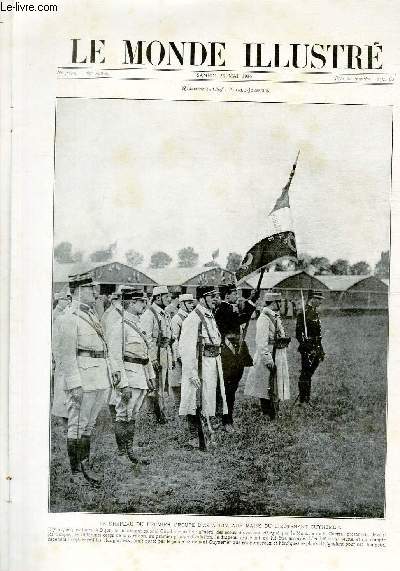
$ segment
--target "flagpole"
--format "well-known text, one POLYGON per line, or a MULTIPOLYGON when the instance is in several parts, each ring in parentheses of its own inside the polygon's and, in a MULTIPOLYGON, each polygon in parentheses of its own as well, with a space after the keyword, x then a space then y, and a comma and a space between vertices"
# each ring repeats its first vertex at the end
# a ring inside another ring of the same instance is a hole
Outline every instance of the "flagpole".
POLYGON ((305 312, 305 307, 304 302, 303 291, 301 288, 301 296, 302 306, 303 318, 305 335, 306 340, 308 338, 308 334, 306 321, 305 312))

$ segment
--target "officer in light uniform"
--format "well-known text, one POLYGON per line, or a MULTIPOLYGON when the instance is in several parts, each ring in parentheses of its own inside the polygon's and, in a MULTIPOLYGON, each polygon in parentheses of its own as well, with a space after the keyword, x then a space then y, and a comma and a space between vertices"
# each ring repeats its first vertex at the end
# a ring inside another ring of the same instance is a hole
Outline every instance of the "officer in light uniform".
POLYGON ((99 484, 99 478, 93 474, 89 468, 90 442, 91 436, 98 414, 105 403, 112 379, 107 358, 107 347, 103 330, 97 315, 92 309, 95 299, 94 284, 88 273, 71 277, 69 285, 73 297, 71 310, 61 318, 59 327, 56 333, 55 343, 60 349, 60 375, 64 384, 67 399, 68 419, 68 426, 67 445, 72 474, 72 481, 81 481, 81 469, 85 478, 92 484, 99 484))
POLYGON ((53 310, 52 319, 53 317, 52 345, 53 367, 53 397, 51 413, 54 416, 62 418, 66 420, 68 417, 66 402, 66 398, 62 376, 60 373, 60 348, 58 344, 59 335, 57 333, 62 316, 70 310, 72 298, 70 291, 65 291, 56 294, 57 305, 53 310))
POLYGON ((181 334, 182 325, 189 313, 193 310, 196 305, 196 301, 193 296, 193 294, 187 293, 179 295, 179 307, 177 313, 172 317, 171 324, 172 332, 174 340, 172 349, 174 358, 176 363, 175 368, 171 371, 170 378, 170 385, 173 393, 175 404, 179 407, 180 402, 181 388, 182 364, 179 352, 179 341, 181 334))
POLYGON ((120 320, 122 316, 121 293, 125 286, 119 286, 115 293, 111 294, 111 304, 104 312, 101 318, 101 323, 106 336, 108 335, 108 331, 112 328, 115 323, 120 320))
POLYGON ((159 423, 164 424, 166 420, 164 408, 164 396, 165 392, 169 391, 169 377, 172 370, 175 366, 172 351, 173 338, 170 318, 165 309, 171 301, 171 295, 166 286, 157 286, 153 288, 152 297, 152 302, 147 308, 141 317, 141 328, 145 332, 149 345, 149 352, 151 361, 156 374, 156 383, 157 389, 152 398, 153 407, 156 418, 159 423))
MULTIPOLYGON (((132 289, 128 286, 120 285, 117 289, 111 296, 111 304, 103 314, 101 320, 102 325, 107 343, 109 344, 111 332, 116 323, 120 323, 123 315, 123 311, 121 299, 122 292, 128 289, 132 289)), ((117 402, 115 389, 112 388, 108 396, 108 400, 109 410, 113 426, 115 429, 116 411, 116 402, 117 402)), ((124 450, 119 445, 120 441, 116 438, 119 454, 124 454, 124 450)))
POLYGON ((182 362, 182 373, 181 396, 179 414, 187 417, 191 437, 189 444, 196 447, 197 441, 198 420, 197 413, 197 390, 201 393, 201 406, 203 414, 210 417, 215 416, 216 412, 217 394, 221 394, 223 414, 228 412, 226 401, 220 352, 221 352, 221 336, 214 318, 213 313, 215 306, 215 301, 218 291, 214 286, 198 286, 196 295, 198 302, 197 306, 187 317, 183 323, 179 344, 179 352, 182 362))
POLYGON ((116 391, 116 410, 115 433, 121 457, 127 457, 133 464, 138 462, 132 450, 136 418, 148 389, 153 390, 155 386, 155 373, 149 355, 149 344, 140 325, 140 318, 146 307, 147 299, 143 291, 127 288, 122 293, 122 304, 124 311, 123 318, 114 324, 111 331, 109 346, 111 366, 115 377, 120 379, 116 391))

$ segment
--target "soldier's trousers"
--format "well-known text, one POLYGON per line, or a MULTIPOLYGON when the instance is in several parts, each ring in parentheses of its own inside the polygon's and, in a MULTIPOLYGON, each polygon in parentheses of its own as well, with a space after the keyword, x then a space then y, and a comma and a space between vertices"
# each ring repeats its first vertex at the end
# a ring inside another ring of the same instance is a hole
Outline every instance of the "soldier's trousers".
POLYGON ((224 380, 225 393, 228 411, 228 413, 222 416, 222 423, 225 425, 233 423, 233 415, 236 393, 240 381, 243 374, 244 368, 237 360, 237 356, 226 357, 222 353, 222 365, 224 380))
POLYGON ((320 362, 319 357, 308 354, 309 353, 301 352, 301 361, 302 367, 301 371, 298 385, 299 389, 299 403, 309 402, 311 393, 311 382, 312 376, 317 368, 320 362))
POLYGON ((120 394, 117 391, 116 400, 117 400, 115 409, 116 411, 116 421, 123 421, 127 422, 135 419, 137 414, 141 407, 147 391, 146 389, 132 388, 132 396, 127 403, 124 402, 120 394))
POLYGON ((82 435, 90 436, 92 432, 98 415, 106 400, 109 389, 98 389, 91 391, 84 391, 81 402, 72 396, 72 391, 66 391, 67 397, 68 423, 68 438, 73 439, 81 438, 82 435))

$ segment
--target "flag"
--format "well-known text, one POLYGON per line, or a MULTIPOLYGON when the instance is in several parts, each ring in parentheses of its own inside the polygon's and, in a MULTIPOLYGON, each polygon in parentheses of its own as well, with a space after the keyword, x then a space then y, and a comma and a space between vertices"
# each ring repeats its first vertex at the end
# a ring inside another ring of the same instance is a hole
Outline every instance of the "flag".
POLYGON ((289 195, 289 190, 296 168, 299 153, 298 153, 287 183, 276 201, 274 206, 268 215, 266 221, 266 237, 255 244, 246 254, 239 268, 236 272, 236 277, 238 281, 253 272, 283 257, 297 258, 297 251, 290 210, 289 195))
POLYGON ((219 255, 219 249, 217 249, 213 252, 212 253, 212 258, 213 260, 217 258, 219 255))

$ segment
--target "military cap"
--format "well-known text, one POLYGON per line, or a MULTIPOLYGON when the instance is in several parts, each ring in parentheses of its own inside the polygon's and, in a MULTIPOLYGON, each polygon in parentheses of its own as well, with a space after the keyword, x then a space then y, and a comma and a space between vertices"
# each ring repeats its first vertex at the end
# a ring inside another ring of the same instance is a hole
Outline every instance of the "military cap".
POLYGON ((155 286, 152 293, 152 296, 155 297, 159 295, 162 295, 170 293, 167 287, 168 286, 155 286))
POLYGON ((122 291, 122 300, 132 300, 143 299, 147 299, 145 292, 143 290, 132 288, 126 288, 126 289, 122 291))
POLYGON ((224 297, 229 294, 237 291, 236 285, 234 284, 224 284, 219 286, 219 291, 221 295, 221 297, 224 297))
POLYGON ((197 288, 196 295, 197 299, 199 299, 206 296, 207 295, 211 295, 219 293, 218 287, 209 285, 204 285, 206 286, 198 286, 197 288))
POLYGON ((94 287, 98 284, 95 281, 94 283, 91 276, 88 272, 84 274, 77 274, 68 276, 69 280, 69 288, 74 289, 78 287, 94 287))
POLYGON ((282 297, 281 293, 277 292, 266 292, 264 296, 264 303, 269 303, 275 301, 279 301, 283 298, 282 297))
POLYGON ((193 294, 189 293, 184 293, 186 294, 182 294, 179 296, 179 300, 180 304, 181 302, 190 301, 194 301, 194 299, 193 294))
POLYGON ((54 298, 58 301, 61 300, 65 300, 72 297, 70 292, 68 291, 63 291, 55 294, 54 298))
POLYGON ((316 299, 320 299, 320 300, 324 299, 324 297, 321 292, 316 291, 312 289, 310 289, 308 293, 308 299, 314 298, 316 299))

